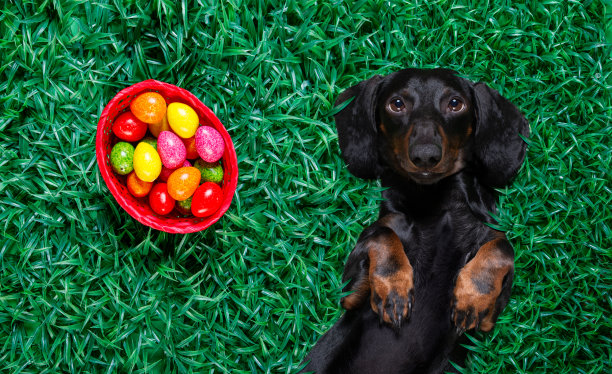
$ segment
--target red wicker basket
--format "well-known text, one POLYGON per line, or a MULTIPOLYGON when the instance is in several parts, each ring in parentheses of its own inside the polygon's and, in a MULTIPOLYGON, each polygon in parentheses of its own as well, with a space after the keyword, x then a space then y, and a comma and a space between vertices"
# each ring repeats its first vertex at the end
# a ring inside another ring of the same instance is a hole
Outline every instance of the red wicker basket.
POLYGON ((219 220, 229 207, 236 189, 238 176, 237 158, 231 138, 224 127, 214 113, 192 94, 185 90, 170 84, 153 80, 147 80, 121 90, 106 106, 102 113, 98 122, 96 144, 96 154, 99 168, 102 176, 111 193, 119 204, 134 218, 143 224, 155 229, 171 233, 190 233, 204 230, 219 220), (130 194, 126 186, 126 177, 117 175, 112 170, 110 164, 110 152, 117 139, 112 133, 111 128, 114 121, 120 114, 128 110, 131 101, 141 93, 151 91, 160 93, 166 100, 167 104, 174 102, 184 103, 192 107, 199 116, 200 124, 212 126, 221 133, 225 142, 225 147, 222 163, 224 171, 224 178, 222 184, 223 197, 220 209, 212 216, 200 218, 196 217, 185 217, 174 213, 164 216, 157 215, 149 206, 147 197, 137 198, 130 194))

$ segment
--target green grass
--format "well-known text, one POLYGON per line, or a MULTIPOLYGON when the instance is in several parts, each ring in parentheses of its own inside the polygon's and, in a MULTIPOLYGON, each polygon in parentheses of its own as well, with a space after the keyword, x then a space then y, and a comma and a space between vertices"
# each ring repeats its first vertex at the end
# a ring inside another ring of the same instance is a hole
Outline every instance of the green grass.
POLYGON ((512 298, 492 334, 473 334, 467 373, 604 373, 612 371, 611 170, 611 116, 610 2, 539 0, 523 6, 520 2, 470 1, 467 6, 445 1, 417 1, 417 5, 369 1, 205 1, 193 3, 169 1, 61 1, 28 2, 3 0, 0 18, 0 361, 6 373, 95 372, 144 372, 294 373, 304 355, 340 315, 341 267, 363 227, 374 220, 380 189, 376 182, 364 182, 349 175, 340 159, 331 110, 340 91, 375 74, 384 74, 406 67, 450 67, 471 79, 485 81, 516 103, 530 120, 532 132, 527 160, 514 184, 501 193, 499 221, 516 249, 516 272, 512 298), (217 114, 234 139, 241 173, 233 205, 221 221, 205 232, 181 236, 152 231, 129 217, 113 199, 99 174, 95 158, 95 130, 102 108, 120 89, 150 77, 188 88, 217 114))

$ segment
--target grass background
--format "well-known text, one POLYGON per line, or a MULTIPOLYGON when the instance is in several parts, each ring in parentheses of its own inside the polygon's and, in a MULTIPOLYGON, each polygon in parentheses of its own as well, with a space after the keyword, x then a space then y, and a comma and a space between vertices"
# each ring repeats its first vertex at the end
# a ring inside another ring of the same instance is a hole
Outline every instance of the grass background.
POLYGON ((499 221, 516 249, 516 273, 512 298, 492 334, 473 334, 466 372, 535 373, 600 373, 612 371, 611 202, 610 2, 539 0, 522 4, 509 1, 417 1, 409 3, 366 1, 150 1, 1 1, 0 27, 0 371, 14 373, 86 372, 147 372, 284 373, 296 371, 303 356, 340 315, 341 269, 362 228, 374 220, 380 189, 376 182, 364 182, 349 175, 340 159, 331 109, 337 94, 358 81, 406 67, 450 67, 473 80, 484 80, 518 105, 531 123, 532 134, 527 160, 514 184, 501 192, 499 221), (234 139, 241 173, 233 205, 223 219, 205 232, 181 236, 149 230, 128 216, 112 198, 98 171, 94 151, 96 124, 103 107, 120 89, 150 77, 188 88, 218 115, 234 139))

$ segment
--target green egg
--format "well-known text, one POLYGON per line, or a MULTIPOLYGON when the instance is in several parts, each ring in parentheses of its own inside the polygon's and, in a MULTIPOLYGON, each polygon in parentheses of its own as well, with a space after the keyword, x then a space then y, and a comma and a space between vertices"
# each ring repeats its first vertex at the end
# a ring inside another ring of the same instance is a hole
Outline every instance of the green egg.
POLYGON ((202 183, 207 181, 219 184, 223 181, 224 172, 222 167, 219 162, 210 163, 205 161, 199 158, 195 163, 194 167, 196 167, 201 173, 202 183))
POLYGON ((157 139, 154 138, 149 136, 141 140, 140 142, 143 142, 151 145, 156 151, 157 149, 157 139))
POLYGON ((111 149, 110 160, 111 166, 114 172, 120 175, 126 175, 133 171, 133 165, 134 147, 130 143, 124 142, 119 142, 111 149))
POLYGON ((182 201, 177 200, 175 204, 175 208, 180 214, 187 215, 192 215, 191 210, 192 196, 187 199, 182 201))

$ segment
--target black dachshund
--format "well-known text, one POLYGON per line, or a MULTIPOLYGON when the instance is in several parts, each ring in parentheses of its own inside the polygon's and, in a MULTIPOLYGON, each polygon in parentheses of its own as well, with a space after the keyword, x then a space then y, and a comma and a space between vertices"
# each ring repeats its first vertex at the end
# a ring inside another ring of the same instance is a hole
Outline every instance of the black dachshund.
POLYGON ((490 331, 509 300, 514 270, 514 252, 504 233, 493 229, 497 195, 494 189, 507 186, 522 164, 526 151, 526 143, 520 136, 528 137, 529 129, 526 119, 512 103, 484 84, 471 82, 446 69, 423 70, 407 69, 385 76, 376 76, 344 91, 335 104, 344 107, 335 116, 341 152, 350 172, 359 178, 380 178, 385 189, 378 220, 363 231, 345 266, 343 280, 348 283, 344 291, 354 291, 340 301, 347 312, 318 342, 304 361, 309 363, 304 370, 319 373, 437 373, 453 369, 448 360, 461 364, 464 356, 457 341, 466 329, 490 331))

